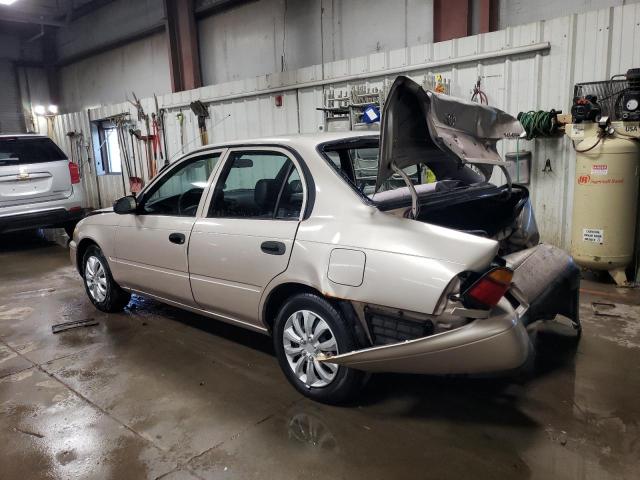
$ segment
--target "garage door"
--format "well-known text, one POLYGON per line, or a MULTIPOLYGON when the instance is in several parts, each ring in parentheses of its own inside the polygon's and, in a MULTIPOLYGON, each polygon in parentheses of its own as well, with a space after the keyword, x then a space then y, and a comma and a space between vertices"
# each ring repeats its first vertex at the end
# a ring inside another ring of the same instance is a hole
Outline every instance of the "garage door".
POLYGON ((25 125, 14 67, 11 61, 0 61, 0 133, 21 133, 25 131, 25 125))

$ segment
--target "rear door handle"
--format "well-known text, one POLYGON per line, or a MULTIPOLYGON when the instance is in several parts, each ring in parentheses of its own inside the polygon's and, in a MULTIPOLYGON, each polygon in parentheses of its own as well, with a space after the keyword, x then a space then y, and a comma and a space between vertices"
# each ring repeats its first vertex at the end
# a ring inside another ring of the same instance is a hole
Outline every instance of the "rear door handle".
POLYGON ((185 235, 181 233, 178 233, 174 232, 169 235, 169 241, 176 244, 184 244, 185 242, 185 235))
POLYGON ((286 252, 286 247, 283 242, 275 241, 266 241, 261 244, 261 248, 262 252, 269 254, 276 255, 282 255, 286 252))

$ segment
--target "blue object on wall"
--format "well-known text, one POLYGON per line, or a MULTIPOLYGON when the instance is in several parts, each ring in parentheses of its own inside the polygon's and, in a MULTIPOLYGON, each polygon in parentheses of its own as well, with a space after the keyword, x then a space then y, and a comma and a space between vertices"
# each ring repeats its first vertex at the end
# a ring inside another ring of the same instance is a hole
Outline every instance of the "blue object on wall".
POLYGON ((373 105, 369 105, 364 109, 362 117, 364 123, 369 124, 376 123, 374 122, 379 122, 381 117, 379 108, 373 105))

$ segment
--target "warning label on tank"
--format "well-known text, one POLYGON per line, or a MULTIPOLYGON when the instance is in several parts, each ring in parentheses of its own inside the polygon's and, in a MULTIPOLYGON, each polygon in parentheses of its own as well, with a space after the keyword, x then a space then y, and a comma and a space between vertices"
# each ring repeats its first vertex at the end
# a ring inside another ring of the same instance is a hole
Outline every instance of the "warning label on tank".
POLYGON ((583 229, 583 241, 591 242, 594 243, 603 244, 603 229, 590 229, 586 228, 588 229, 583 229))
POLYGON ((571 130, 570 137, 574 140, 583 139, 584 137, 584 125, 580 124, 573 124, 571 130))
POLYGON ((608 165, 604 164, 593 164, 591 168, 591 175, 607 175, 608 171, 608 165))

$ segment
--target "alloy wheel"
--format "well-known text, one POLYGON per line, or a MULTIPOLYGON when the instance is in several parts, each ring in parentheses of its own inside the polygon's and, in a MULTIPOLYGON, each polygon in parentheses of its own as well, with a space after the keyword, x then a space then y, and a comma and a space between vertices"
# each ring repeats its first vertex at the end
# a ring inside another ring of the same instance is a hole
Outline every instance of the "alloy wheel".
POLYGON ((107 280, 105 268, 99 258, 95 256, 91 256, 87 260, 85 267, 85 282, 91 296, 96 302, 101 303, 106 299, 107 293, 107 280))

